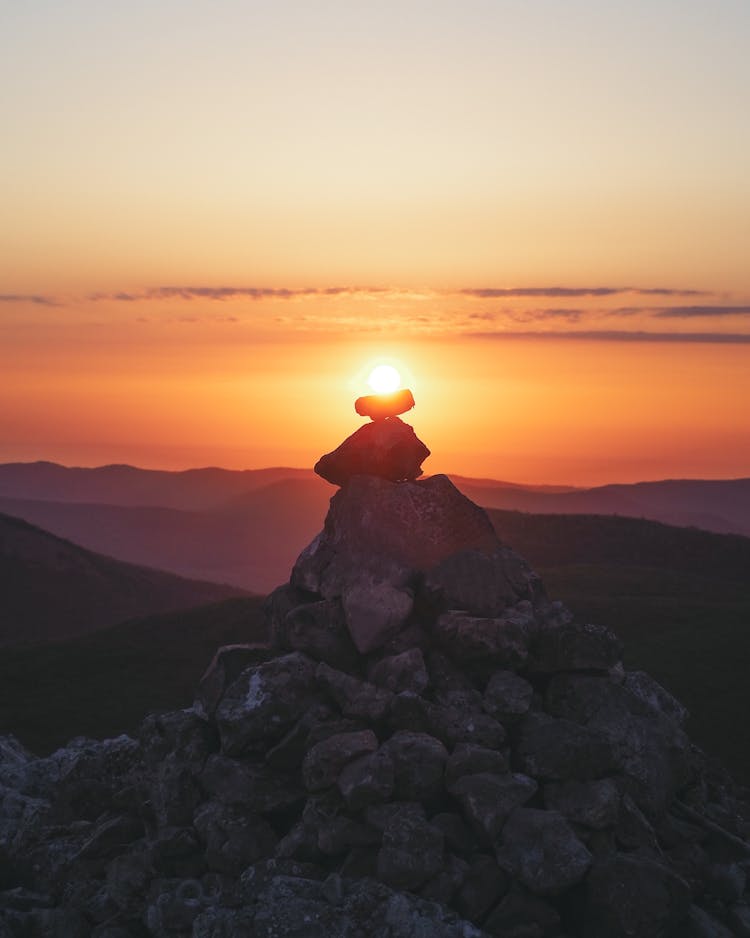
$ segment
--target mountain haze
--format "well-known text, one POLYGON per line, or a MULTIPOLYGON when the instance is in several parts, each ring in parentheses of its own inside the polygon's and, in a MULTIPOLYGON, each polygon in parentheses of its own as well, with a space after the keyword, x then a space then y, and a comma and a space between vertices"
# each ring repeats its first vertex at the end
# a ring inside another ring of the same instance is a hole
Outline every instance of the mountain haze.
POLYGON ((130 618, 178 610, 227 598, 240 592, 234 588, 213 583, 193 581, 160 571, 128 564, 91 552, 14 517, 0 514, 0 592, 3 598, 0 620, 0 644, 57 640, 98 630, 130 618))

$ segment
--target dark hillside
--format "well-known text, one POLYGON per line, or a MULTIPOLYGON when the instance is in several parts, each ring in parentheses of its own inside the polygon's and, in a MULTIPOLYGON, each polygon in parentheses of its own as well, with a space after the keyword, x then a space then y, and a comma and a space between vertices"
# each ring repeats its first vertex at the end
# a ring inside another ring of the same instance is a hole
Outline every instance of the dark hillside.
POLYGON ((130 618, 191 607, 242 593, 239 589, 215 583, 194 581, 157 570, 125 563, 91 552, 16 518, 0 514, 0 594, 2 598, 2 611, 0 615, 0 644, 46 640, 57 640, 107 627, 130 618))

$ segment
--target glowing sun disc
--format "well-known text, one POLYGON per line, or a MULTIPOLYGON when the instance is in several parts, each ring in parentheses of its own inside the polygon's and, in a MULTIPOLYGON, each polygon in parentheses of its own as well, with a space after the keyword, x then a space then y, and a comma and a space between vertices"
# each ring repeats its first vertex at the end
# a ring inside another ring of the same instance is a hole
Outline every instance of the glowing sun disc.
POLYGON ((368 379, 368 383, 373 390, 379 394, 387 394, 397 390, 401 382, 400 374, 393 366, 384 364, 374 368, 370 374, 368 379))

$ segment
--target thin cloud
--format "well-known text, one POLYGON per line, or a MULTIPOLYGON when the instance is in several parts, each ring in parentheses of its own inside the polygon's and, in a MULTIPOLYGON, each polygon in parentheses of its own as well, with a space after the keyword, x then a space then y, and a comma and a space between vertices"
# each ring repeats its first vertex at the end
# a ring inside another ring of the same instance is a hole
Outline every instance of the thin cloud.
POLYGON ((60 301, 52 297, 35 294, 0 294, 0 302, 7 303, 28 303, 38 305, 55 307, 62 305, 60 301))
POLYGON ((557 298, 580 297, 600 297, 627 294, 669 296, 707 296, 712 294, 707 292, 688 289, 620 287, 605 286, 599 287, 570 287, 552 286, 548 287, 475 288, 468 288, 458 291, 463 295, 470 296, 481 299, 533 297, 557 298))
POLYGON ((538 331, 511 331, 477 332, 467 331, 462 334, 468 338, 501 340, 508 339, 546 339, 587 340, 611 342, 692 343, 727 344, 750 344, 750 333, 690 332, 659 332, 612 330, 566 331, 554 330, 542 330, 538 331))
POLYGON ((94 301, 106 300, 131 302, 140 301, 177 299, 189 301, 196 299, 215 301, 223 301, 235 299, 249 299, 255 301, 271 299, 284 300, 317 296, 322 297, 335 297, 342 296, 363 297, 391 295, 414 298, 424 298, 424 293, 408 290, 402 290, 386 287, 360 287, 334 286, 321 288, 313 287, 298 288, 249 286, 176 286, 172 285, 149 288, 139 292, 91 293, 87 299, 94 301))
POLYGON ((685 306, 663 307, 653 311, 653 317, 658 318, 694 318, 703 317, 744 316, 750 315, 750 306, 712 306, 685 306))

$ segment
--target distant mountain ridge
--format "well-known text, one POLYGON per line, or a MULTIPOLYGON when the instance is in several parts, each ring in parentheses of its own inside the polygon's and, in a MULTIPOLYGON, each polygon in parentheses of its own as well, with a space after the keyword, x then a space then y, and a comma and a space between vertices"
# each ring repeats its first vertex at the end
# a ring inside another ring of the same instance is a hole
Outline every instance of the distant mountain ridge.
MULTIPOLYGON (((26 520, 89 549, 129 562, 149 565, 185 576, 228 583, 256 592, 268 592, 285 579, 301 544, 307 543, 319 532, 334 489, 309 470, 284 468, 241 471, 210 469, 170 472, 113 466, 90 469, 70 469, 51 463, 15 464, 0 465, 0 511, 26 520)), ((496 480, 451 476, 462 492, 483 507, 540 514, 600 514, 641 518, 716 532, 750 536, 750 479, 722 480, 670 480, 582 489, 559 486, 524 486, 496 480)))
POLYGON ((94 553, 53 535, 15 517, 0 514, 0 594, 2 598, 2 612, 0 616, 0 644, 54 640, 80 635, 105 628, 128 619, 183 609, 236 596, 241 590, 220 584, 193 581, 165 572, 125 563, 94 553))

